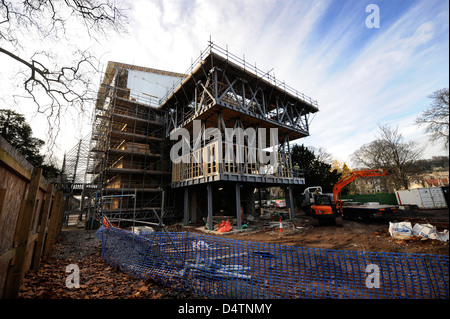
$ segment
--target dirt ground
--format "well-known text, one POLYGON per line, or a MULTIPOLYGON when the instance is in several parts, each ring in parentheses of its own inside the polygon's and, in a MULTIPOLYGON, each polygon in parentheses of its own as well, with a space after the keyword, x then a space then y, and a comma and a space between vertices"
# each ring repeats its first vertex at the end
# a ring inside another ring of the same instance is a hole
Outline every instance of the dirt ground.
MULTIPOLYGON (((376 219, 369 222, 343 220, 343 227, 336 227, 333 223, 323 224, 313 228, 311 218, 300 211, 296 213, 296 221, 283 220, 283 233, 279 229, 279 222, 267 221, 262 226, 260 221, 248 224, 248 229, 240 232, 232 232, 228 234, 218 234, 217 232, 203 231, 204 227, 191 228, 190 230, 216 236, 224 236, 228 238, 251 241, 316 248, 330 249, 387 252, 432 254, 449 256, 449 244, 437 240, 416 238, 405 240, 392 238, 389 232, 389 221, 409 221, 413 224, 418 223, 429 223, 436 226, 439 231, 448 230, 449 214, 448 210, 424 211, 410 211, 397 213, 395 218, 376 219)), ((182 230, 179 226, 175 230, 182 230)))
POLYGON ((101 241, 95 237, 95 231, 78 230, 75 226, 63 228, 58 238, 51 254, 42 258, 38 271, 29 271, 25 276, 19 292, 19 299, 185 299, 192 298, 191 296, 164 286, 150 280, 143 280, 132 277, 105 262, 101 255, 101 241), (66 280, 70 273, 66 273, 66 267, 73 264, 77 265, 79 269, 80 281, 80 288, 66 288, 66 280))
MULTIPOLYGON (((163 286, 150 280, 145 281, 131 277, 105 262, 101 256, 101 241, 95 237, 95 231, 80 230, 73 226, 64 228, 58 237, 52 253, 42 259, 39 270, 27 272, 20 290, 19 298, 28 299, 138 299, 187 299, 196 297, 163 286), (80 289, 68 289, 64 283, 68 275, 65 271, 66 267, 71 264, 76 264, 80 270, 80 289)), ((337 227, 332 224, 315 227, 311 225, 311 218, 300 212, 296 215, 296 222, 283 220, 283 232, 280 232, 279 222, 273 221, 259 221, 250 222, 246 230, 238 232, 232 232, 226 235, 219 235, 215 232, 207 232, 211 236, 224 236, 240 240, 329 249, 431 254, 444 255, 449 255, 449 244, 436 240, 423 240, 419 239, 401 240, 392 238, 388 232, 389 220, 379 220, 369 223, 345 220, 343 227, 337 227)), ((398 214, 398 221, 408 220, 412 222, 438 224, 438 230, 448 229, 448 210, 438 211, 417 212, 398 214)), ((178 224, 167 227, 171 230, 185 230, 205 233, 204 226, 184 228, 178 224)))

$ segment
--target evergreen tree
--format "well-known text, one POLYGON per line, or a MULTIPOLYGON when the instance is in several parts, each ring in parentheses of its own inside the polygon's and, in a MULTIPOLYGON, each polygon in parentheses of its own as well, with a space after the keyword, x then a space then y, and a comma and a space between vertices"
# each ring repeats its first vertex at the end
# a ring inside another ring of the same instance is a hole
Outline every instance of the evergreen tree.
POLYGON ((325 192, 332 192, 334 184, 341 178, 342 174, 335 169, 332 169, 332 165, 321 161, 315 153, 303 145, 293 145, 291 152, 291 159, 293 163, 297 163, 303 171, 305 180, 304 188, 312 186, 321 186, 324 193, 325 192))
POLYGON ((23 155, 28 162, 35 167, 43 168, 43 175, 47 178, 51 178, 56 177, 59 173, 58 169, 53 166, 54 165, 44 163, 44 156, 40 154, 40 148, 46 143, 42 140, 32 136, 32 130, 30 126, 26 121, 23 115, 8 109, 0 109, 0 135, 23 155))

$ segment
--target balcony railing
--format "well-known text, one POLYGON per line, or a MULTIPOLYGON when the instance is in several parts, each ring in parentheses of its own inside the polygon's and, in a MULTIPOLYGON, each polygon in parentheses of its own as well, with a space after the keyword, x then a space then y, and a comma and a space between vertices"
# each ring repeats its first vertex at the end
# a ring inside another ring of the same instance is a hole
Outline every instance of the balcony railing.
POLYGON ((303 179, 299 172, 293 171, 289 153, 260 151, 259 149, 240 146, 230 143, 222 143, 222 151, 220 152, 220 144, 215 142, 178 158, 177 161, 172 163, 172 183, 194 180, 212 176, 217 176, 220 180, 220 175, 233 175, 263 177, 270 177, 288 179, 303 179))

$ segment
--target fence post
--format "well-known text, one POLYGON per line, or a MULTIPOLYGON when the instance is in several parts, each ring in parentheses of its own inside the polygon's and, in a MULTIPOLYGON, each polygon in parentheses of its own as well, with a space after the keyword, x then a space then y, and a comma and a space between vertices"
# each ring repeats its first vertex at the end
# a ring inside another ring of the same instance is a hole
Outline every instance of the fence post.
POLYGON ((42 170, 41 168, 34 168, 32 173, 27 196, 25 203, 19 214, 16 227, 15 238, 17 238, 17 246, 15 252, 15 256, 13 265, 9 267, 3 297, 6 298, 17 298, 18 294, 25 272, 25 261, 31 225, 35 211, 36 202, 38 194, 42 170))
POLYGON ((57 229, 54 237, 55 237, 61 232, 63 224, 65 217, 65 211, 67 210, 69 202, 69 198, 64 198, 64 195, 62 190, 61 193, 61 206, 60 206, 58 214, 59 218, 57 224, 57 229))
POLYGON ((50 217, 47 234, 47 238, 43 252, 43 255, 47 255, 51 252, 54 242, 56 236, 59 228, 58 223, 60 220, 60 213, 63 205, 62 190, 57 191, 54 199, 52 208, 50 213, 50 217))
POLYGON ((38 236, 35 250, 33 254, 33 261, 31 269, 37 270, 39 268, 41 256, 43 251, 45 236, 48 230, 47 224, 52 202, 53 190, 53 184, 49 184, 47 188, 45 197, 45 201, 43 205, 41 219, 39 223, 39 232, 38 236))
POLYGON ((0 214, 1 214, 4 208, 5 203, 5 199, 8 191, 7 189, 2 189, 4 188, 0 189, 0 214))

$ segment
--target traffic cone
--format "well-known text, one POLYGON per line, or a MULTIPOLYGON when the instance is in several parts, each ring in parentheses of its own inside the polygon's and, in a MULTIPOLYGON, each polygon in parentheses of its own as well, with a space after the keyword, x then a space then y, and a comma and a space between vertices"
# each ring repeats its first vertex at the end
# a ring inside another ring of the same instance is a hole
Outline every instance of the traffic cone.
POLYGON ((280 224, 279 231, 282 232, 284 231, 283 228, 282 222, 280 217, 280 224))

